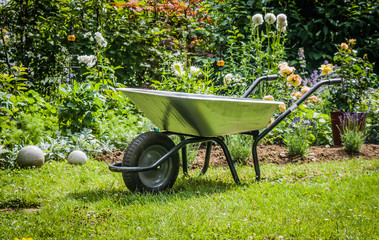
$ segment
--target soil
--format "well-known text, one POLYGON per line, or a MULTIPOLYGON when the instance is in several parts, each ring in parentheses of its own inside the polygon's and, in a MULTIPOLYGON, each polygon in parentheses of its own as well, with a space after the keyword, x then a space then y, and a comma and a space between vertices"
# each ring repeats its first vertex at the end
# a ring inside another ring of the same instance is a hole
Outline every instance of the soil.
MULTIPOLYGON (((342 146, 324 147, 326 146, 311 147, 308 155, 304 158, 298 157, 289 157, 285 146, 275 145, 268 145, 262 144, 258 146, 257 152, 260 163, 272 163, 279 164, 296 163, 317 162, 348 159, 353 158, 361 158, 368 159, 379 158, 379 145, 369 144, 364 145, 359 153, 349 155, 342 146)), ((222 166, 227 166, 227 162, 221 147, 216 145, 212 147, 210 163, 213 167, 222 166)), ((115 151, 110 153, 106 153, 96 156, 96 160, 104 161, 108 163, 120 162, 123 159, 124 151, 115 151)), ((200 147, 199 151, 196 157, 193 161, 191 165, 192 168, 202 168, 206 150, 205 147, 200 147)), ((253 166, 252 156, 251 155, 247 164, 253 166)))

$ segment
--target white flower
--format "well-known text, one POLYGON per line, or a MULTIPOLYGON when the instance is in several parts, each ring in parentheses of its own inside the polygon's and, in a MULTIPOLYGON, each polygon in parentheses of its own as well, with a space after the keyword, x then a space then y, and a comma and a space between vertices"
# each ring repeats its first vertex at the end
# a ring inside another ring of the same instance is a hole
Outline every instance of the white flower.
POLYGON ((102 36, 100 32, 96 32, 95 34, 95 38, 97 42, 101 47, 105 47, 107 46, 107 42, 102 36))
POLYGON ((90 36, 91 36, 91 32, 88 32, 84 34, 84 38, 86 38, 90 36))
POLYGON ((277 25, 277 30, 280 32, 285 32, 286 30, 286 26, 281 26, 277 25))
POLYGON ((239 75, 238 73, 234 78, 234 80, 233 78, 234 82, 239 83, 237 82, 242 82, 242 79, 239 75))
POLYGON ((276 20, 276 18, 274 14, 273 13, 270 13, 266 14, 264 18, 267 23, 269 24, 273 24, 276 20))
POLYGON ((260 14, 256 14, 252 17, 252 21, 255 27, 256 26, 261 25, 263 22, 263 16, 260 14))
POLYGON ((191 66, 189 70, 190 73, 194 75, 196 75, 202 70, 200 68, 193 66, 191 66))
POLYGON ((183 64, 179 62, 174 62, 171 67, 172 67, 172 70, 174 74, 176 77, 180 77, 182 76, 183 68, 183 64))
POLYGON ((78 56, 77 58, 79 62, 79 63, 83 63, 87 64, 87 66, 88 68, 92 68, 96 63, 97 59, 96 56, 92 55, 86 56, 88 55, 84 55, 82 56, 78 56))
POLYGON ((277 30, 281 32, 285 32, 286 30, 287 24, 288 26, 287 19, 287 18, 285 14, 279 14, 277 17, 277 30))
POLYGON ((279 14, 277 17, 277 21, 278 25, 283 25, 281 24, 287 23, 287 18, 285 14, 279 14))
POLYGON ((231 83, 233 76, 230 72, 229 74, 225 75, 223 80, 225 85, 229 85, 227 84, 231 83))

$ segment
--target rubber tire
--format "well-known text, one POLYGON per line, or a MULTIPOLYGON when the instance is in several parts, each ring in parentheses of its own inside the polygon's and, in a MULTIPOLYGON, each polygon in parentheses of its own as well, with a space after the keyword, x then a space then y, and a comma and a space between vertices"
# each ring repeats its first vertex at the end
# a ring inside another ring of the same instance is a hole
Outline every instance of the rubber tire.
MULTIPOLYGON (((139 165, 140 161, 144 161, 142 157, 146 155, 146 151, 153 148, 159 150, 158 157, 154 158, 156 161, 175 146, 174 142, 165 134, 157 132, 147 132, 138 136, 130 143, 125 152, 122 164, 127 167, 135 167, 139 165)), ((128 189, 133 192, 137 191, 144 192, 150 192, 152 193, 162 191, 166 189, 171 188, 174 184, 178 175, 179 169, 179 154, 176 152, 173 156, 160 165, 168 168, 166 173, 163 168, 164 179, 155 186, 150 186, 144 182, 144 176, 149 175, 154 177, 154 171, 161 171, 159 170, 154 170, 143 172, 122 172, 123 179, 128 189)))

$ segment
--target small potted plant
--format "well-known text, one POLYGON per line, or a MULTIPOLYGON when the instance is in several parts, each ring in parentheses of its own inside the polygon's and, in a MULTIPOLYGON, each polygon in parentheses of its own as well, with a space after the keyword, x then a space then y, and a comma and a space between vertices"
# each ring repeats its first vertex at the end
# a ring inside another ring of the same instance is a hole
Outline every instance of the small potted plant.
POLYGON ((361 58, 357 57, 357 51, 352 48, 355 46, 356 40, 351 38, 347 43, 343 43, 338 46, 338 50, 333 59, 335 66, 331 64, 322 65, 321 69, 323 75, 333 75, 343 79, 343 83, 339 87, 330 88, 330 95, 328 101, 330 105, 333 136, 334 145, 341 145, 341 134, 340 129, 343 129, 341 119, 345 113, 357 113, 358 117, 360 120, 360 129, 364 130, 366 116, 365 112, 367 108, 364 103, 365 97, 369 87, 373 86, 376 80, 376 76, 373 72, 373 65, 368 60, 367 55, 365 55, 361 58))

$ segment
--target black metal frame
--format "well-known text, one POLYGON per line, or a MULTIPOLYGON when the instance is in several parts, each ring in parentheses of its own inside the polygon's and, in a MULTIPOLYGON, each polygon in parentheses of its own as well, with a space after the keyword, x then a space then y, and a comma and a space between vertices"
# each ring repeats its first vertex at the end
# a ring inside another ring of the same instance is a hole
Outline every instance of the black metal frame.
MULTIPOLYGON (((162 132, 171 135, 178 135, 182 139, 180 143, 170 150, 156 162, 153 165, 145 167, 128 167, 122 166, 122 162, 114 163, 109 165, 109 170, 116 172, 122 172, 126 171, 137 172, 149 171, 157 168, 165 161, 181 149, 182 151, 182 161, 183 173, 188 176, 187 150, 186 145, 196 143, 207 142, 206 156, 205 157, 204 165, 200 173, 201 176, 206 173, 209 167, 212 142, 218 143, 222 148, 232 175, 235 182, 239 185, 240 181, 236 171, 228 149, 224 141, 217 137, 206 137, 192 136, 171 132, 162 132)), ((293 104, 284 112, 270 125, 260 133, 259 130, 243 133, 244 134, 252 135, 254 141, 252 147, 252 152, 255 172, 256 174, 256 181, 259 181, 261 177, 260 168, 258 159, 257 148, 259 141, 265 136, 290 114, 318 89, 322 86, 328 84, 338 84, 342 82, 341 78, 322 81, 316 84, 306 93, 293 104)), ((269 75, 258 78, 254 82, 244 94, 242 97, 247 98, 261 81, 269 81, 278 79, 278 75, 269 75)))

